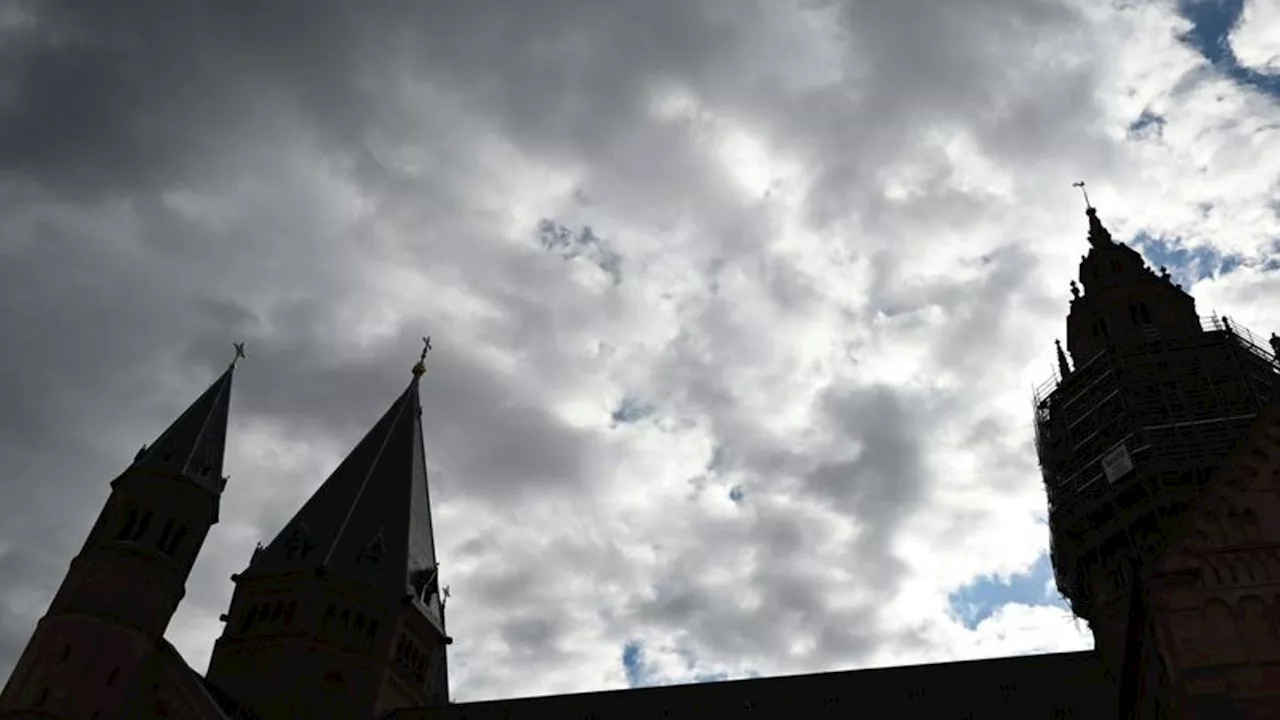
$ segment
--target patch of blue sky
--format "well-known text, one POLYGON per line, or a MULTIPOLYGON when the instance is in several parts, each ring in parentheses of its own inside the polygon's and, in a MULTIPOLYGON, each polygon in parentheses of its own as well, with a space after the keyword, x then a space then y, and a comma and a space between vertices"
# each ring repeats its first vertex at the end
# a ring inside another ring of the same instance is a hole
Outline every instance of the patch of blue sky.
MULTIPOLYGON (((621 658, 629 687, 634 688, 668 684, 663 682, 646 660, 644 644, 638 640, 632 640, 624 646, 621 658)), ((696 673, 680 683, 700 683, 724 681, 730 679, 729 673, 696 673)), ((692 670, 696 663, 692 653, 681 649, 676 653, 683 658, 686 670, 692 670)), ((747 677, 758 677, 758 673, 749 673, 747 677)))
POLYGON ((1175 282, 1186 288, 1200 280, 1230 273, 1242 263, 1241 256, 1224 254, 1208 246, 1202 246, 1191 249, 1187 248, 1180 241, 1154 237, 1140 232, 1133 240, 1131 246, 1139 250, 1153 268, 1167 267, 1175 282))
POLYGON ((633 397, 625 397, 619 404, 612 413, 611 418, 614 424, 624 424, 636 422, 652 414, 652 407, 633 397))
POLYGON ((952 593, 949 598, 952 613, 969 629, 974 629, 983 621, 990 617, 1001 607, 1012 602, 1029 605, 1049 605, 1064 608, 1069 607, 1054 588, 1052 567, 1049 557, 1046 553, 1041 556, 1027 572, 1003 578, 987 576, 970 583, 952 593))
POLYGON ((1229 44, 1229 34, 1239 21, 1243 12, 1244 0, 1178 0, 1179 13, 1194 25, 1182 39, 1199 52, 1217 69, 1240 84, 1252 87, 1280 99, 1280 75, 1270 75, 1259 73, 1240 64, 1229 44))

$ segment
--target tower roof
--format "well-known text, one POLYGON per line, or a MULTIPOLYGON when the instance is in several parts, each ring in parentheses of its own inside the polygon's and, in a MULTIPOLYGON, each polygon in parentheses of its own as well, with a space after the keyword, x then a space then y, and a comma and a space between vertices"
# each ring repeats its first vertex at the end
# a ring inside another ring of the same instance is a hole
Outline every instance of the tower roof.
POLYGON ((421 408, 418 389, 422 366, 419 362, 410 384, 269 545, 256 551, 247 572, 256 575, 315 568, 334 576, 356 581, 403 596, 409 593, 420 598, 443 632, 436 572, 436 563, 421 426, 421 408))
POLYGON ((234 361, 152 444, 143 447, 135 457, 131 469, 146 473, 176 477, 192 481, 218 495, 226 485, 222 475, 231 388, 235 365, 234 361))
POLYGON ((1102 223, 1098 216, 1096 208, 1092 207, 1088 207, 1086 213, 1089 223, 1089 229, 1088 240, 1093 247, 1102 248, 1114 244, 1111 234, 1102 223))

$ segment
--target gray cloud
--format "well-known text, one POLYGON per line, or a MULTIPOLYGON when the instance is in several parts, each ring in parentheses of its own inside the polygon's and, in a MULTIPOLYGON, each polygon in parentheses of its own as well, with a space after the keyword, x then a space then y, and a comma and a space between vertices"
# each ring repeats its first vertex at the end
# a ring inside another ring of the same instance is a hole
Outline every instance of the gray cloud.
POLYGON ((945 7, 925 2, 732 2, 372 2, 23 3, 31 21, 0 29, 0 324, 9 351, 0 360, 0 522, 0 676, 5 673, 106 495, 106 484, 228 360, 231 340, 248 339, 250 358, 237 378, 229 486, 222 519, 191 580, 188 618, 220 613, 255 539, 268 539, 405 383, 420 334, 435 337, 424 415, 446 579, 459 589, 451 613, 465 697, 583 686, 580 668, 615 662, 623 644, 647 632, 705 664, 763 669, 831 667, 940 643, 921 628, 891 625, 887 605, 915 572, 897 549, 912 519, 933 512, 960 538, 993 521, 992 510, 938 507, 947 480, 929 461, 937 437, 961 437, 998 467, 984 481, 1002 497, 1028 498, 1022 478, 1036 479, 1020 419, 982 405, 1038 354, 1063 303, 1046 289, 1045 219, 1022 209, 1067 178, 1120 166, 1097 96, 1108 42, 1072 4, 994 0, 945 7), (756 197, 729 180, 715 144, 724 125, 741 126, 803 170, 756 197), (1003 190, 969 183, 949 144, 956 137, 1014 181, 1003 190), (925 357, 916 384, 884 381, 878 356, 925 357), (573 246, 540 242, 541 218, 596 239, 573 246), (664 92, 692 99, 684 117, 654 117, 664 92), (551 646, 557 654, 534 674, 526 660, 551 646), (891 199, 885 189, 901 175, 914 192, 891 199), (647 412, 614 421, 626 398, 647 412))

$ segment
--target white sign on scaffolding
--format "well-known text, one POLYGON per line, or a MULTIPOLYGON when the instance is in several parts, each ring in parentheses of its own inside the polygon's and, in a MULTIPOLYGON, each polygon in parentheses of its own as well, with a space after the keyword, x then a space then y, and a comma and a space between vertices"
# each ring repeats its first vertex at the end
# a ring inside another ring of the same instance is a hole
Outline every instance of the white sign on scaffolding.
POLYGON ((1135 466, 1125 444, 1123 443, 1114 448, 1103 457, 1102 462, 1104 472, 1109 483, 1113 483, 1134 470, 1135 466))

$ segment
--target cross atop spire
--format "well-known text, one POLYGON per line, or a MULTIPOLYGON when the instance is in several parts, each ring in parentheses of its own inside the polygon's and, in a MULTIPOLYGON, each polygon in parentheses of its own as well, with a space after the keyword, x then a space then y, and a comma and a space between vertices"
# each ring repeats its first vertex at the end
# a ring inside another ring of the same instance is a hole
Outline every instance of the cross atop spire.
POLYGON ((1087 210, 1092 209, 1085 182, 1082 180, 1074 182, 1072 186, 1080 189, 1083 195, 1087 210))
POLYGON ((246 343, 240 342, 238 343, 233 343, 234 349, 234 356, 231 365, 234 367, 237 361, 246 357, 244 348, 246 343))
POLYGON ((428 354, 432 349, 430 335, 422 338, 424 345, 418 361, 414 366, 412 371, 415 378, 419 378, 426 372, 425 361, 428 354))

